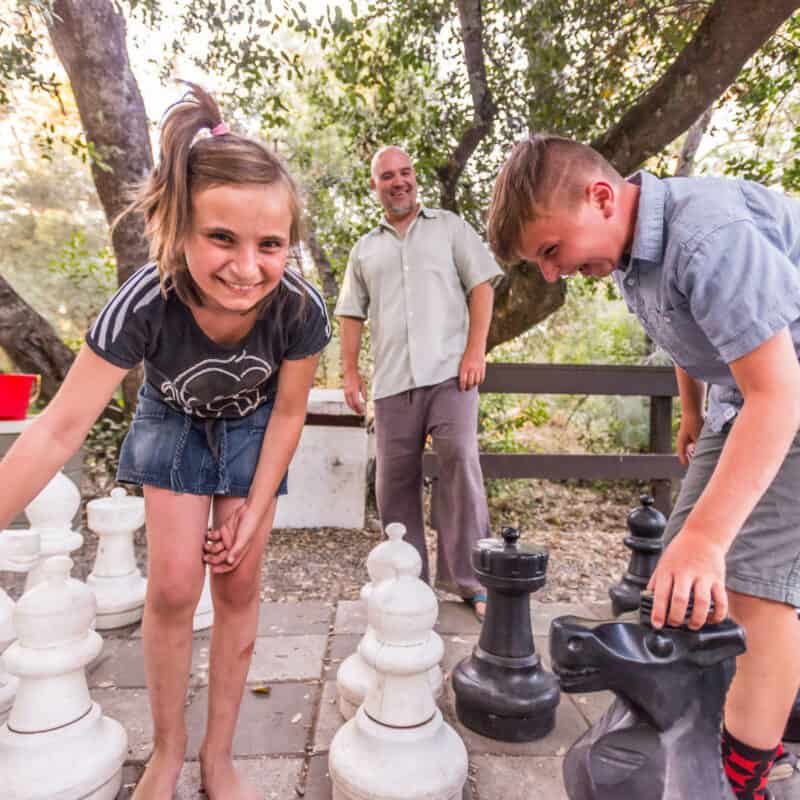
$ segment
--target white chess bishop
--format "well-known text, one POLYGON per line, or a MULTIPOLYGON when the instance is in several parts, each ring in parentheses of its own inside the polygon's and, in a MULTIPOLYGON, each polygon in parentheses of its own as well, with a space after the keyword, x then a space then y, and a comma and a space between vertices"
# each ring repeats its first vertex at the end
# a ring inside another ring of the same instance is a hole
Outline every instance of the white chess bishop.
POLYGON ((83 536, 72 529, 72 521, 79 508, 81 500, 78 487, 60 470, 24 510, 30 525, 30 533, 40 535, 39 559, 35 566, 29 571, 25 586, 26 592, 43 579, 43 565, 46 559, 58 555, 66 556, 83 545, 83 536))
MULTIPOLYGON (((407 528, 400 523, 390 523, 386 528, 387 539, 373 548, 367 559, 366 565, 370 580, 360 591, 360 599, 367 605, 375 587, 385 580, 402 574, 415 578, 419 577, 422 565, 420 555, 414 547, 403 540, 407 528)), ((374 668, 368 664, 361 653, 362 647, 366 649, 374 648, 375 630, 369 623, 355 652, 342 662, 337 673, 337 683, 338 705, 340 712, 345 719, 350 719, 364 700, 370 689, 375 685, 377 678, 374 668)), ((428 671, 428 678, 434 698, 442 693, 443 679, 441 668, 437 664, 428 671)))
POLYGON ((359 651, 364 660, 376 672, 376 681, 353 717, 340 728, 329 747, 329 772, 333 786, 333 800, 460 800, 467 775, 467 753, 464 744, 452 728, 445 723, 435 701, 429 678, 430 669, 439 663, 443 655, 443 643, 433 630, 438 613, 438 603, 432 589, 417 577, 396 573, 394 577, 382 580, 372 590, 368 603, 368 620, 374 631, 374 638, 362 641, 359 651))
POLYGON ((87 578, 87 583, 94 592, 97 602, 96 629, 103 630, 116 628, 138 622, 142 617, 147 583, 137 568, 133 542, 134 532, 145 523, 144 498, 127 495, 125 489, 118 487, 111 491, 110 497, 96 499, 87 503, 87 515, 88 527, 98 534, 99 539, 95 563, 92 571, 87 578))
POLYGON ((66 556, 55 556, 43 562, 41 582, 22 596, 14 611, 14 627, 18 639, 2 654, 6 668, 19 679, 16 697, 6 723, 0 727, 0 771, 3 800, 115 800, 121 785, 122 768, 127 748, 127 735, 119 723, 102 715, 101 708, 90 698, 84 669, 102 650, 102 639, 91 627, 95 614, 95 598, 88 586, 68 576, 73 562, 66 556))

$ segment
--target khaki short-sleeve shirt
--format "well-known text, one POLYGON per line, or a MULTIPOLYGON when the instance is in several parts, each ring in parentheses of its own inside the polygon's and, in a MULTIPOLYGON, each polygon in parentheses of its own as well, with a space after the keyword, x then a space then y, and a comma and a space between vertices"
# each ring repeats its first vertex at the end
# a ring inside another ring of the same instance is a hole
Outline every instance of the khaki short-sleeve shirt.
POLYGON ((472 227, 452 212, 422 207, 403 238, 384 218, 378 226, 360 239, 352 249, 335 311, 335 315, 369 320, 374 365, 373 398, 380 399, 413 388, 433 385, 457 376, 461 359, 466 346, 469 324, 467 295, 477 285, 497 278, 503 274, 496 261, 472 227))

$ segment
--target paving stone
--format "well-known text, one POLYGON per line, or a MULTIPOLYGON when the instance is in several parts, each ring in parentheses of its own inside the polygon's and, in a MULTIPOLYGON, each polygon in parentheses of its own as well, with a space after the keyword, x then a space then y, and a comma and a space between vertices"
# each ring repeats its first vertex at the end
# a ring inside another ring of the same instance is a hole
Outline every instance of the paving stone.
MULTIPOLYGON (((272 685, 269 695, 256 695, 246 688, 244 694, 233 743, 233 756, 238 757, 249 757, 263 755, 304 755, 306 745, 309 741, 313 713, 320 690, 318 685, 303 683, 277 683, 272 685)), ((195 760, 204 734, 207 716, 207 688, 197 690, 186 716, 189 738, 187 757, 195 760)))
POLYGON ((439 612, 435 629, 440 634, 479 634, 482 626, 477 619, 473 610, 462 601, 445 601, 439 603, 439 612))
POLYGON ((532 595, 531 604, 531 610, 533 622, 533 630, 534 636, 549 636, 550 623, 555 618, 560 616, 571 615, 593 619, 595 618, 591 611, 584 605, 571 604, 558 602, 548 602, 544 603, 537 601, 532 595))
POLYGON ((330 645, 328 654, 331 664, 336 663, 340 663, 357 649, 358 645, 363 635, 357 634, 338 634, 330 637, 330 645))
POLYGON ((354 601, 340 600, 337 605, 333 633, 338 634, 356 634, 363 635, 367 624, 367 608, 365 603, 359 600, 354 601))
MULTIPOLYGON (((141 638, 119 639, 106 640, 101 655, 87 668, 87 678, 90 688, 145 688, 146 684, 143 651, 143 643, 141 638)), ((193 687, 207 685, 208 680, 210 640, 195 638, 192 644, 192 658, 189 685, 193 687)))
POLYGON ((313 746, 314 753, 325 752, 329 749, 330 743, 334 735, 346 721, 339 711, 337 689, 335 681, 326 681, 323 685, 322 694, 315 724, 313 746))
POLYGON ((446 719, 462 738, 470 754, 484 754, 526 756, 563 756, 576 739, 588 728, 588 724, 572 702, 563 698, 556 712, 556 726, 548 736, 532 742, 518 743, 495 740, 484 737, 462 725, 455 716, 455 699, 451 683, 448 681, 439 704, 446 719))
POLYGON ((614 693, 607 691, 568 695, 562 693, 562 703, 564 698, 567 697, 574 702, 579 712, 587 721, 591 725, 598 721, 603 715, 614 698, 614 693))
POLYGON ((477 793, 480 800, 569 800, 563 785, 562 772, 563 757, 506 757, 483 755, 476 755, 470 760, 476 770, 477 793))
POLYGON ((441 668, 446 675, 449 675, 457 664, 463 659, 471 655, 478 640, 478 635, 474 634, 462 634, 458 635, 442 635, 445 646, 445 652, 444 657, 441 663, 441 668))
POLYGON ((265 636, 257 638, 253 655, 247 678, 247 683, 277 681, 294 681, 317 680, 322 673, 323 661, 327 639, 326 635, 304 635, 302 636, 265 636))
POLYGON ((332 786, 328 770, 328 752, 316 755, 313 755, 309 760, 309 764, 306 779, 303 800, 331 800, 332 794, 332 786))
POLYGON ((153 728, 147 692, 142 689, 95 689, 91 691, 92 698, 100 705, 104 715, 116 720, 122 724, 128 736, 128 748, 126 762, 143 762, 148 758, 152 749, 153 728))
MULTIPOLYGON (((259 757, 247 759, 235 759, 234 763, 238 773, 259 791, 264 800, 286 800, 297 796, 295 789, 299 782, 304 761, 300 758, 259 757)), ((200 769, 199 762, 185 762, 175 794, 175 800, 196 800, 197 797, 206 797, 200 790, 200 769)))
POLYGON ((332 623, 334 611, 333 604, 320 601, 310 601, 297 603, 287 603, 265 602, 261 604, 259 614, 258 636, 299 635, 328 635, 332 623))
POLYGON ((125 764, 123 767, 121 788, 115 800, 130 800, 133 794, 133 791, 144 770, 144 764, 139 763, 137 764, 125 764))

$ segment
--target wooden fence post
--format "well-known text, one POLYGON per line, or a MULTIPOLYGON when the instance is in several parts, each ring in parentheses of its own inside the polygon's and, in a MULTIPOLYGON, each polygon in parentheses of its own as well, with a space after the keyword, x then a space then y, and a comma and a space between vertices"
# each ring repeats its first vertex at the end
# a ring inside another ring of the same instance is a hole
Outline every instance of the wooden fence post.
MULTIPOLYGON (((650 452, 668 454, 672 453, 672 397, 666 396, 655 396, 650 398, 650 452)), ((652 491, 655 501, 655 506, 668 517, 672 507, 671 494, 671 481, 667 479, 652 481, 652 491)))

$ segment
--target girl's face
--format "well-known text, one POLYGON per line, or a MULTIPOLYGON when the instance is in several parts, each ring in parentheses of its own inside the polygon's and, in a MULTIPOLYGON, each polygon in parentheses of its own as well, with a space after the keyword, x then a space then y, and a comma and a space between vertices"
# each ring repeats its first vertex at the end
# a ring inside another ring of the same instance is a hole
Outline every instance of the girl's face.
POLYGON ((189 232, 183 244, 188 269, 209 310, 242 314, 252 309, 278 285, 283 275, 289 250, 292 215, 288 192, 282 184, 269 184, 222 185, 195 191, 192 197, 192 215, 189 232))

